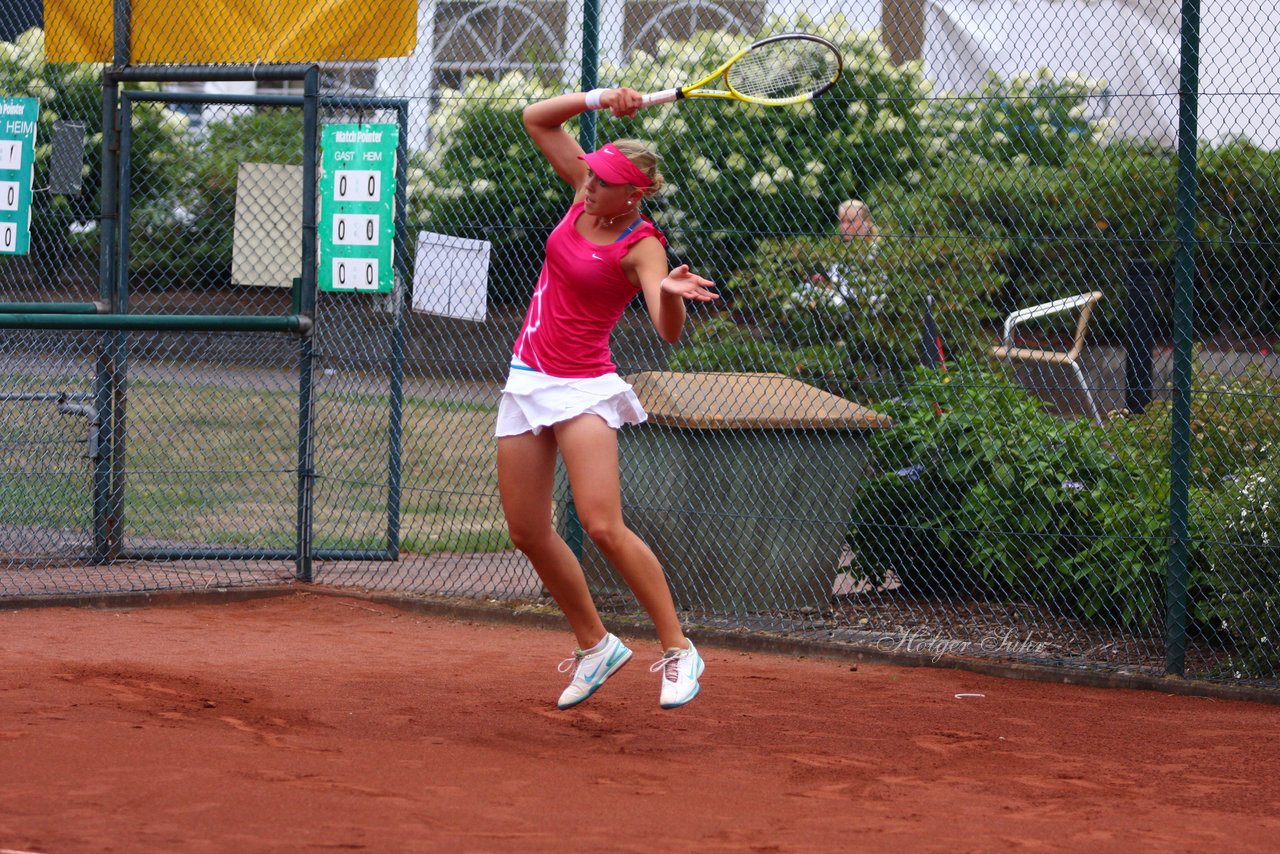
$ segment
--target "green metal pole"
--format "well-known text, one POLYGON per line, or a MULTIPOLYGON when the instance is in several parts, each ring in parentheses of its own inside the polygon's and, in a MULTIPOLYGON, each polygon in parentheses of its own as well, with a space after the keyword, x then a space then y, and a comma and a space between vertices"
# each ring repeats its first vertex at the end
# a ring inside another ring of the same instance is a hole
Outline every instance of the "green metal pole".
POLYGON ((398 140, 397 146, 394 238, 396 250, 395 267, 401 287, 395 291, 394 322, 389 363, 390 381, 390 400, 388 450, 387 545, 387 559, 394 560, 398 559, 400 538, 400 504, 402 471, 403 403, 403 386, 407 313, 405 302, 409 289, 407 256, 410 250, 406 237, 407 179, 408 148, 407 137, 408 109, 406 103, 397 108, 398 140))
MULTIPOLYGON (((110 492, 108 504, 108 524, 111 534, 108 546, 108 559, 115 560, 124 546, 124 517, 127 440, 127 372, 129 339, 127 331, 118 329, 112 333, 111 356, 112 393, 109 456, 110 460, 110 492)), ((120 126, 117 243, 115 253, 115 299, 113 305, 116 315, 127 315, 129 310, 129 255, 131 203, 131 183, 132 107, 126 91, 122 97, 118 114, 120 126)))
MULTIPOLYGON (((299 398, 297 500, 295 575, 301 581, 310 582, 313 576, 314 454, 313 337, 309 334, 301 341, 299 368, 299 398)), ((317 152, 319 145, 319 73, 318 66, 312 66, 304 75, 303 138, 302 280, 300 285, 299 306, 302 314, 313 317, 316 309, 317 268, 316 250, 317 242, 317 152)))
MULTIPOLYGON (((597 87, 598 77, 599 53, 599 0, 584 0, 583 15, 582 65, 581 74, 582 91, 587 92, 597 87)), ((580 144, 585 151, 593 151, 596 147, 597 116, 593 110, 580 114, 580 144)))
MULTIPOLYGON (((93 544, 90 561, 95 564, 105 562, 109 553, 110 531, 108 511, 110 492, 110 442, 112 390, 111 355, 114 339, 113 333, 104 333, 99 339, 95 365, 95 408, 98 414, 95 458, 90 461, 92 468, 92 510, 93 544)), ((115 291, 114 282, 117 214, 118 166, 118 140, 117 123, 119 86, 113 79, 104 74, 102 88, 102 161, 99 238, 99 273, 98 300, 109 306, 114 306, 115 291)))
POLYGON ((1200 17, 1199 0, 1184 0, 1182 7, 1182 41, 1178 153, 1174 317, 1173 394, 1171 414, 1170 477, 1170 545, 1168 562, 1167 599, 1166 674, 1184 676, 1187 631, 1188 589, 1191 388, 1193 359, 1193 327, 1197 206, 1197 150, 1198 72, 1200 17))
POLYGON ((263 316, 185 315, 72 314, 0 313, 0 329, 110 330, 115 332, 134 331, 284 332, 305 334, 311 329, 311 317, 304 315, 263 316))
MULTIPOLYGON (((584 0, 583 15, 582 70, 582 92, 590 91, 598 86, 599 42, 599 0, 584 0)), ((581 561, 584 533, 570 489, 570 500, 567 506, 568 514, 565 521, 566 541, 577 558, 581 561)), ((597 114, 593 111, 586 111, 580 115, 580 144, 585 151, 593 151, 597 146, 597 114)))
POLYGON ((106 311, 107 307, 104 303, 20 303, 0 303, 0 314, 19 314, 28 313, 73 315, 78 314, 95 314, 106 311))

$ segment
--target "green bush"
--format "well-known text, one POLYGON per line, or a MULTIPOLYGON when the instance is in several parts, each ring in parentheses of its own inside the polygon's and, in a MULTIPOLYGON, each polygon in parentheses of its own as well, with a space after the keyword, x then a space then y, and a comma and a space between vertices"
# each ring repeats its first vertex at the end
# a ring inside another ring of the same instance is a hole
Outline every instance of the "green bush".
POLYGON ((874 385, 890 383, 921 360, 925 296, 936 295, 933 313, 943 337, 947 358, 972 359, 986 346, 981 329, 987 297, 997 281, 991 273, 990 245, 967 240, 905 238, 889 223, 873 248, 861 241, 846 242, 832 238, 764 239, 739 275, 725 284, 733 296, 732 310, 695 330, 672 356, 672 367, 682 370, 769 370, 785 373, 845 396, 867 400, 874 385), (841 272, 836 280, 831 274, 838 264, 841 272))
POLYGON ((1020 73, 1006 79, 991 71, 980 93, 958 96, 951 92, 941 93, 932 110, 935 122, 947 128, 952 150, 988 162, 998 162, 1038 166, 1065 166, 1073 157, 1081 140, 1105 133, 1110 127, 1109 119, 1093 123, 1085 116, 1089 99, 1102 93, 1106 82, 1086 79, 1075 73, 1058 80, 1046 67, 1034 73, 1020 73))
POLYGON ((1198 502, 1201 550, 1196 563, 1198 587, 1192 614, 1212 631, 1228 640, 1231 652, 1223 669, 1237 678, 1274 678, 1280 674, 1280 637, 1276 634, 1280 626, 1280 482, 1273 462, 1241 471, 1211 498, 1198 502))
POLYGON ((1113 552, 1128 549, 1127 564, 1139 577, 1119 585, 1112 565, 1072 560, 1089 549, 1104 533, 1100 525, 1114 507, 1136 499, 1142 487, 1128 468, 1099 443, 1098 428, 1087 420, 1065 421, 1047 413, 1042 403, 998 373, 982 367, 954 367, 946 375, 920 367, 914 384, 897 400, 883 401, 877 408, 895 419, 895 426, 873 438, 873 474, 861 482, 850 538, 860 569, 875 578, 892 569, 912 592, 980 597, 1023 598, 1056 603, 1076 614, 1122 622, 1141 622, 1158 613, 1163 566, 1143 562, 1149 551, 1146 543, 1112 542, 1113 552))
MULTIPOLYGON (((875 408, 895 418, 895 427, 873 436, 873 471, 861 484, 850 537, 861 571, 875 579, 891 568, 913 592, 1053 601, 1077 616, 1121 625, 1155 627, 1163 624, 1170 529, 1169 403, 1157 400, 1145 414, 1113 419, 1100 426, 1086 420, 1066 421, 1047 414, 1041 403, 997 372, 954 366, 947 375, 921 368, 899 399, 881 401, 875 408)), ((1192 444, 1189 602, 1195 631, 1229 642, 1231 670, 1265 678, 1276 673, 1276 607, 1280 593, 1280 489, 1274 474, 1280 430, 1270 404, 1280 393, 1280 381, 1256 370, 1230 381, 1197 372, 1192 400, 1192 444)))
POLYGON ((942 229, 999 244, 997 264, 1004 280, 1002 289, 993 295, 993 307, 999 313, 1077 293, 1101 289, 1105 298, 1090 324, 1090 337, 1117 340, 1125 333, 1126 276, 1130 258, 1148 258, 1157 265, 1156 314, 1160 326, 1168 327, 1168 298, 1172 279, 1174 219, 1175 215, 1174 164, 1169 158, 1118 143, 1103 148, 1082 142, 1071 163, 1063 167, 991 163, 979 170, 950 170, 934 184, 942 229))
POLYGON ((1200 195, 1200 244, 1197 248, 1198 289, 1197 324, 1206 334, 1229 328, 1245 335, 1273 335, 1280 320, 1280 305, 1275 284, 1280 277, 1280 152, 1262 150, 1243 140, 1237 140, 1203 150, 1198 165, 1198 187, 1200 195))
MULTIPOLYGON (((1240 376, 1228 379, 1203 368, 1197 357, 1191 383, 1190 420, 1191 457, 1190 488, 1198 490, 1214 490, 1229 478, 1269 460, 1268 447, 1280 447, 1280 419, 1274 403, 1280 395, 1280 381, 1257 366, 1250 366, 1240 376)), ((1144 472, 1144 477, 1156 477, 1167 470, 1172 424, 1172 402, 1166 398, 1152 401, 1143 415, 1110 419, 1105 426, 1108 446, 1128 464, 1144 472)))
MULTIPOLYGON (((993 299, 998 312, 1090 290, 1102 290, 1105 298, 1090 327, 1091 338, 1118 342, 1125 334, 1126 275, 1130 259, 1145 258, 1155 265, 1153 310, 1158 330, 1168 336, 1172 327, 1177 199, 1177 158, 1171 153, 1121 141, 1099 146, 1080 135, 1061 159, 1044 156, 1042 165, 1027 157, 951 153, 952 167, 936 166, 926 190, 937 201, 920 207, 939 210, 939 228, 1001 243, 1000 268, 1008 284, 993 299)), ((1276 300, 1275 283, 1280 274, 1280 156, 1238 141, 1200 149, 1197 220, 1195 332, 1202 337, 1226 330, 1248 335, 1270 335, 1280 319, 1280 300, 1276 300)))

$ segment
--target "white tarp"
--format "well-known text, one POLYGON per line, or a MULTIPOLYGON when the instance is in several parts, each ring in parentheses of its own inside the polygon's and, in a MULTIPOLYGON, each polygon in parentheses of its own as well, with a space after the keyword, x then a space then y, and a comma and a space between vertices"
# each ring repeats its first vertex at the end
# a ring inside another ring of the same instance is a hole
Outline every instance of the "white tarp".
POLYGON ((491 245, 488 241, 475 240, 428 232, 419 232, 413 279, 412 308, 417 311, 476 321, 484 321, 486 317, 488 276, 491 245))
MULTIPOLYGON (((1006 77, 1047 67, 1059 78, 1073 72, 1108 83, 1107 113, 1116 120, 1115 132, 1173 147, 1177 140, 1182 6, 1178 0, 926 0, 924 76, 934 82, 934 91, 972 92, 979 90, 989 70, 1006 77)), ((1201 7, 1200 82, 1198 138, 1216 142, 1241 134, 1264 148, 1280 148, 1280 41, 1273 22, 1274 0, 1203 0, 1201 7)))

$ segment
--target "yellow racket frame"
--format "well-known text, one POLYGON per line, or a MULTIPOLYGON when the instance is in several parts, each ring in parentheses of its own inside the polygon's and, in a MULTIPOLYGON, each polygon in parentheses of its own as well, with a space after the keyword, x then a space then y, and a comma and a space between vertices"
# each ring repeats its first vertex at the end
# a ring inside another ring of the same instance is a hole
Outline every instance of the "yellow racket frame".
POLYGON ((830 89, 840 78, 843 67, 843 59, 835 45, 825 39, 807 33, 785 33, 769 37, 755 42, 738 52, 702 79, 682 87, 648 93, 643 96, 642 106, 649 106, 671 102, 686 98, 713 98, 769 106, 784 106, 805 103, 830 89), (800 39, 818 43, 829 49, 836 58, 836 72, 832 79, 816 90, 785 98, 760 98, 742 94, 733 89, 729 83, 728 72, 733 65, 753 50, 778 41, 800 39), (724 88, 706 88, 718 78, 723 78, 724 88))

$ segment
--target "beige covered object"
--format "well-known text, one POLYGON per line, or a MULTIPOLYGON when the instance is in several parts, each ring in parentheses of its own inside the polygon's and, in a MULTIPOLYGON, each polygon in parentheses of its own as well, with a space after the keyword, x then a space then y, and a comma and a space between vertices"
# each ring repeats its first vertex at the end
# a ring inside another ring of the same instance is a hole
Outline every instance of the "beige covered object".
POLYGON ((650 422, 659 426, 704 429, 790 428, 795 429, 872 429, 892 427, 892 418, 787 376, 774 373, 703 373, 643 372, 627 377, 649 415, 650 422))

